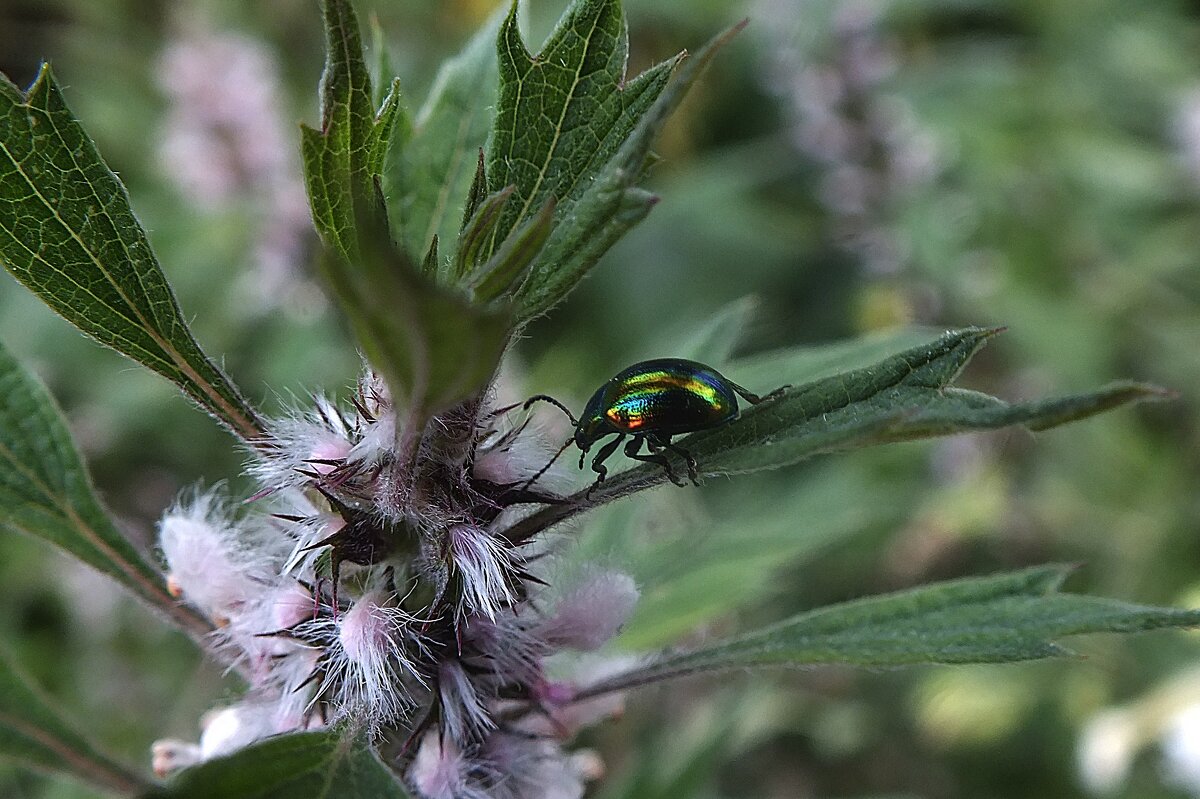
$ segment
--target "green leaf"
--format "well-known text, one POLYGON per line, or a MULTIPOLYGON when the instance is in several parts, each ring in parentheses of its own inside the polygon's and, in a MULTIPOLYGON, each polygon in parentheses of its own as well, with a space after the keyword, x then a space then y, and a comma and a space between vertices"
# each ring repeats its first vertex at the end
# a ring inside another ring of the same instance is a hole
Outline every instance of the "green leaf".
POLYGON ((482 148, 479 148, 476 171, 467 194, 467 198, 463 208, 462 221, 460 228, 460 237, 466 234, 475 215, 481 205, 488 198, 485 156, 482 148))
POLYGON ((505 13, 501 8, 472 37, 460 54, 443 64, 426 101, 413 121, 411 135, 402 147, 395 147, 387 160, 383 175, 390 214, 402 227, 405 247, 411 253, 425 252, 433 236, 438 235, 444 246, 457 240, 466 197, 477 171, 477 157, 486 142, 495 105, 497 77, 495 47, 496 35, 505 13))
POLYGON ((704 474, 728 474, 774 468, 794 463, 818 453, 891 442, 1018 425, 1040 431, 1130 402, 1164 397, 1161 389, 1135 383, 1114 383, 1095 392, 1013 404, 985 394, 948 387, 968 361, 998 330, 970 328, 949 332, 931 344, 911 349, 867 368, 825 378, 786 391, 780 399, 749 408, 735 424, 687 436, 681 444, 700 460, 704 474))
POLYGON ((150 790, 142 795, 143 799, 294 799, 406 799, 409 795, 391 772, 365 744, 335 733, 313 732, 274 737, 240 750, 229 756, 212 760, 181 772, 164 786, 150 790))
MULTIPOLYGON (((372 83, 376 88, 373 98, 376 105, 381 107, 385 104, 386 96, 382 89, 390 84, 391 91, 395 92, 397 85, 396 74, 386 40, 386 35, 376 16, 372 14, 368 20, 371 42, 371 46, 374 56, 372 83)), ((402 132, 402 139, 411 132, 411 120, 408 120, 405 110, 401 107, 397 121, 397 132, 402 132)))
POLYGON ((324 5, 328 54, 322 81, 322 131, 303 128, 306 177, 316 223, 330 251, 321 266, 368 360, 384 377, 399 408, 406 414, 399 431, 410 443, 429 416, 479 391, 492 376, 506 341, 511 319, 505 308, 481 309, 425 278, 409 253, 393 244, 376 180, 397 108, 395 87, 378 118, 373 114, 370 83, 354 11, 346 0, 325 0, 324 5))
POLYGON ((95 745, 79 732, 76 725, 66 720, 54 704, 13 661, 8 653, 0 649, 0 757, 11 759, 34 769, 71 776, 99 790, 126 795, 146 787, 146 782, 134 772, 98 750, 95 745))
MULTIPOLYGON (((1093 392, 1032 402, 1010 403, 988 395, 947 386, 974 355, 999 329, 970 328, 948 332, 931 343, 904 351, 869 367, 830 376, 787 389, 779 398, 747 408, 735 422, 688 435, 675 443, 696 458, 701 474, 718 475, 758 471, 793 464, 818 454, 892 442, 1019 425, 1031 430, 1042 430, 1085 417, 1128 403, 1168 396, 1162 389, 1137 383, 1117 383, 1093 392)), ((584 509, 665 481, 665 471, 657 465, 642 465, 615 475, 592 491, 580 491, 564 503, 544 508, 517 523, 505 534, 516 541, 584 509)), ((676 472, 683 475, 686 465, 676 454, 668 455, 676 472)), ((776 386, 750 386, 755 392, 766 393, 776 386)), ((741 376, 731 369, 728 376, 736 381, 741 376)), ((789 375, 779 374, 775 380, 786 380, 789 375)))
POLYGON ((688 436, 679 443, 699 460, 702 473, 727 474, 774 468, 794 463, 818 453, 890 442, 1017 425, 1040 431, 1130 402, 1163 397, 1161 389, 1133 383, 1116 383, 1094 392, 1051 399, 1011 404, 985 394, 948 387, 972 356, 999 330, 970 328, 949 332, 931 343, 904 351, 870 367, 834 375, 786 390, 781 398, 748 408, 735 423, 688 436))
POLYGON ((217 366, 205 356, 192 336, 143 231, 133 215, 124 186, 104 163, 90 138, 68 108, 47 64, 26 94, 0 75, 0 261, 17 279, 87 335, 174 381, 186 394, 243 439, 253 440, 263 433, 256 413, 217 366))
POLYGON ((439 237, 435 236, 431 239, 429 248, 423 261, 422 268, 423 273, 427 275, 434 273, 438 267, 439 261, 439 237))
POLYGON ((382 101, 368 141, 370 146, 367 159, 367 171, 372 177, 380 175, 384 168, 387 154, 395 142, 397 132, 402 130, 402 138, 410 135, 408 128, 409 123, 400 100, 400 83, 398 79, 393 79, 389 90, 382 101))
POLYGON ((5 348, 0 345, 0 529, 21 533, 45 540, 109 576, 197 637, 212 629, 206 621, 178 603, 169 595, 162 574, 145 560, 113 524, 97 497, 63 420, 46 389, 20 366, 5 348))
POLYGON ((322 0, 327 56, 321 80, 321 131, 302 125, 302 149, 306 183, 316 227, 326 245, 351 264, 359 262, 360 217, 366 214, 383 218, 383 210, 376 205, 374 178, 381 170, 395 122, 399 113, 398 85, 394 85, 377 118, 372 97, 371 80, 365 63, 357 18, 349 0, 322 0))
POLYGON ((462 232, 460 236, 451 277, 454 284, 459 284, 476 270, 481 259, 481 255, 498 223, 501 212, 513 194, 515 187, 510 186, 476 200, 470 198, 474 207, 470 218, 464 221, 462 232))
MULTIPOLYGON (((558 222, 519 295, 519 315, 524 320, 542 313, 564 298, 607 249, 649 213, 657 198, 637 186, 647 167, 654 138, 713 57, 744 25, 739 24, 716 37, 684 63, 675 80, 667 87, 668 77, 680 58, 656 66, 629 83, 621 92, 624 113, 608 134, 595 133, 586 111, 580 111, 581 117, 565 116, 564 129, 581 129, 601 140, 601 147, 586 144, 586 138, 562 137, 573 146, 585 149, 589 156, 579 177, 573 177, 575 168, 550 171, 551 159, 538 174, 537 191, 530 192, 533 200, 550 193, 559 198, 558 222), (593 152, 604 153, 603 159, 591 156, 593 152)), ((524 170, 515 176, 492 174, 489 178, 518 184, 518 196, 524 198, 520 180, 530 177, 522 154, 515 163, 524 170)), ((582 0, 571 8, 581 12, 594 7, 617 8, 616 2, 582 0)), ((505 119, 504 90, 497 122, 497 141, 505 119)), ((549 63, 545 50, 538 58, 538 64, 549 63)), ((624 51, 624 28, 621 24, 620 52, 624 51)), ((527 213, 532 200, 524 200, 522 216, 527 213)), ((591 87, 591 78, 578 84, 591 87)), ((502 30, 502 52, 506 42, 502 30)))
POLYGON ((414 435, 431 415, 479 392, 491 379, 507 341, 512 319, 506 308, 483 308, 472 305, 455 293, 431 283, 409 260, 407 254, 391 244, 380 230, 373 243, 360 242, 360 262, 353 266, 332 252, 324 265, 367 359, 383 375, 404 417, 400 430, 414 435))
POLYGON ((1141 606, 1104 598, 1060 593, 1059 588, 1072 567, 1050 565, 994 576, 956 580, 817 609, 747 635, 700 649, 663 656, 651 663, 584 690, 586 696, 700 672, 755 666, 798 666, 838 663, 865 666, 897 666, 928 663, 1003 663, 1071 654, 1054 641, 1066 636, 1090 633, 1127 633, 1200 624, 1200 611, 1141 606))
POLYGON ((591 179, 612 159, 666 86, 677 59, 662 62, 628 82, 625 77, 629 34, 619 0, 574 0, 535 59, 528 51, 518 30, 516 3, 501 26, 497 44, 500 82, 496 119, 488 154, 488 177, 492 191, 508 185, 516 186, 514 199, 503 213, 493 240, 496 245, 553 197, 558 201, 562 220, 570 217, 576 200, 586 191, 591 179))
POLYGON ((898 328, 889 330, 874 332, 850 340, 762 352, 736 358, 728 367, 728 374, 736 375, 739 383, 749 386, 768 386, 783 379, 797 385, 851 370, 867 367, 901 350, 914 348, 928 343, 939 335, 939 331, 919 328, 898 328))
POLYGON ((472 279, 472 295, 477 301, 488 302, 499 297, 510 289, 542 249, 551 230, 555 206, 554 198, 549 198, 538 214, 508 236, 487 262, 478 268, 472 279))

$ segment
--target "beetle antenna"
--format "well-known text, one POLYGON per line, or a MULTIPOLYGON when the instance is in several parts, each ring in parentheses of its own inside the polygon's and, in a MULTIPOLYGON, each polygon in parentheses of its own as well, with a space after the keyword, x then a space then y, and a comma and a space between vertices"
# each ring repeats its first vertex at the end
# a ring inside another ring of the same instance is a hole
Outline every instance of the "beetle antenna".
POLYGON ((531 397, 524 402, 523 408, 527 410, 533 404, 538 401, 544 401, 552 404, 564 412, 570 420, 573 426, 578 426, 578 421, 570 410, 560 402, 552 397, 543 394, 539 394, 531 397))
POLYGON ((520 487, 519 491, 524 491, 530 488, 530 486, 538 480, 574 441, 573 436, 567 439, 567 440, 551 459, 520 487))

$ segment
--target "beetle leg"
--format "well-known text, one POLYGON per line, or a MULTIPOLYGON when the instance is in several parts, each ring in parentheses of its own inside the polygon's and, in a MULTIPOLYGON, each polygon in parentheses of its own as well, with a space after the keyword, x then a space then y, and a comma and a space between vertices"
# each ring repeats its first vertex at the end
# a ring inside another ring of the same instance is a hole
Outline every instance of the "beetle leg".
POLYGON ((615 438, 603 446, 592 460, 591 465, 592 470, 598 475, 596 480, 588 490, 587 497, 601 483, 606 479, 608 469, 604 466, 604 461, 608 459, 615 451, 625 437, 625 433, 621 433, 615 438))
POLYGON ((684 459, 687 465, 688 476, 694 486, 699 486, 700 482, 698 478, 698 465, 696 459, 687 450, 672 443, 669 436, 655 440, 653 443, 656 447, 671 452, 684 459))
POLYGON ((660 465, 672 483, 678 486, 685 486, 686 482, 676 475, 668 458, 661 454, 662 447, 661 443, 643 436, 637 436, 625 447, 624 454, 634 460, 660 465), (639 450, 644 439, 650 452, 646 454, 640 454, 639 450))
POLYGON ((755 405, 776 399, 782 395, 785 390, 791 387, 789 383, 774 390, 763 396, 756 395, 743 387, 726 379, 729 386, 741 397, 751 404, 755 405))

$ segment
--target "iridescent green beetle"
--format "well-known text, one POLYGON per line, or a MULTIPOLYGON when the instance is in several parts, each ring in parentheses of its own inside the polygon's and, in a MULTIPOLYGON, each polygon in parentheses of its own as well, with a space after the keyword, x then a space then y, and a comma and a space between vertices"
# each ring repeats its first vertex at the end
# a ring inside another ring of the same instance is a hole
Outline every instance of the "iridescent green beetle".
POLYGON ((522 487, 528 489, 572 442, 581 450, 579 467, 583 468, 587 453, 602 438, 615 434, 615 438, 603 445, 590 464, 597 477, 592 490, 608 476, 605 462, 628 436, 632 436, 622 451, 631 459, 661 465, 672 482, 681 486, 687 484, 676 475, 663 451, 675 453, 686 462, 689 480, 699 485, 697 463, 691 454, 671 442, 673 436, 724 425, 739 417, 738 396, 754 405, 776 398, 789 386, 783 386, 761 397, 734 383, 711 367, 695 361, 675 358, 663 358, 639 362, 619 372, 594 393, 578 419, 562 403, 546 395, 537 395, 524 402, 525 409, 539 401, 549 402, 566 413, 575 428, 574 434, 551 460, 522 487), (644 444, 648 452, 640 452, 644 444))

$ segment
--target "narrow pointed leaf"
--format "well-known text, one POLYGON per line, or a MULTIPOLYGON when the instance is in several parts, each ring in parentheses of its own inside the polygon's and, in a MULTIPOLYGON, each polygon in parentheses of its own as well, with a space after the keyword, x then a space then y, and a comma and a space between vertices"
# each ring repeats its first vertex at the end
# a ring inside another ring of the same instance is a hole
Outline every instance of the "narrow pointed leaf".
POLYGON ((477 271, 472 295, 479 301, 488 302, 505 293, 523 273, 540 252, 550 233, 555 207, 554 199, 550 198, 543 206, 540 212, 523 226, 512 233, 494 253, 487 263, 481 266, 477 271))
POLYGON ((1038 431, 1086 417, 1133 401, 1162 398, 1162 390, 1141 384, 1116 383, 1093 392, 1038 401, 1011 403, 984 394, 948 386, 970 359, 997 331, 974 328, 948 333, 931 344, 903 352, 871 367, 833 376, 788 389, 780 399, 749 408, 735 424, 687 437, 685 446, 700 460, 705 474, 726 474, 786 466, 820 452, 1017 425, 1038 431))
POLYGON ((425 102, 413 120, 411 134, 402 148, 393 148, 384 171, 384 182, 391 216, 402 228, 405 248, 412 253, 424 252, 433 235, 438 235, 446 248, 457 239, 464 212, 464 203, 477 172, 478 157, 488 137, 497 90, 495 40, 505 10, 500 9, 480 28, 457 56, 444 63, 425 102))
POLYGON ((515 190, 515 186, 508 186, 481 199, 478 203, 470 219, 466 221, 459 239, 451 280, 453 284, 458 284, 474 272, 489 241, 499 221, 500 215, 515 190))
POLYGON ((430 240, 430 245, 423 262, 422 268, 424 275, 435 274, 439 266, 439 237, 435 236, 430 240))
POLYGON ((391 772, 365 744, 333 733, 315 732, 274 737, 247 747, 229 756, 212 760, 181 772, 165 785, 142 794, 142 799, 285 799, 406 799, 409 795, 391 772))
POLYGON ((931 663, 1003 663, 1071 654, 1056 642, 1062 637, 1090 633, 1128 633, 1171 627, 1188 627, 1200 624, 1200 611, 1141 606, 1099 597, 1059 593, 1059 588, 1071 567, 1053 565, 993 576, 956 580, 817 609, 755 632, 704 648, 661 656, 653 662, 585 690, 590 695, 699 672, 756 666, 799 666, 836 663, 878 667, 931 663))
POLYGON ((7 653, 0 649, 0 756, 38 770, 70 776, 106 793, 128 795, 146 786, 145 780, 101 751, 79 731, 77 726, 66 719, 53 703, 13 661, 7 653))
POLYGON ((367 173, 372 176, 380 175, 384 168, 388 151, 393 144, 402 147, 404 138, 410 135, 409 124, 401 102, 399 79, 394 79, 379 108, 378 114, 369 134, 369 150, 367 160, 367 173))
POLYGON ((163 576, 118 531, 96 497, 89 478, 61 416, 45 388, 16 362, 8 351, 0 345, 0 530, 26 534, 49 542, 110 577, 193 634, 203 636, 210 628, 206 621, 177 603, 168 593, 163 576))
POLYGON ((469 190, 463 211, 462 222, 460 228, 460 236, 468 230, 471 221, 480 206, 488 196, 486 169, 484 154, 482 148, 478 152, 477 168, 469 190))
MULTIPOLYGON (((676 443, 697 460, 701 474, 722 475, 776 468, 796 463, 814 455, 878 444, 1018 425, 1038 431, 1084 418, 1127 403, 1165 398, 1169 394, 1156 387, 1133 383, 1115 383, 1093 392, 1037 401, 1009 403, 989 395, 948 387, 969 360, 999 330, 968 328, 949 332, 930 343, 902 352, 869 367, 837 374, 786 389, 780 397, 745 409, 737 421, 682 437, 676 443)), ((582 490, 563 504, 545 508, 518 522, 506 535, 519 540, 577 512, 665 481, 664 469, 656 465, 641 465, 613 476, 589 494, 582 490)), ((773 385, 749 385, 750 390, 763 395, 777 387, 773 385)), ((677 456, 668 454, 677 473, 684 473, 685 463, 677 456)), ((726 377, 740 382, 738 373, 730 368, 726 377)), ((774 379, 789 379, 784 373, 774 379)))
POLYGON ((631 186, 629 176, 619 170, 602 175, 576 206, 576 213, 558 222, 540 256, 532 267, 530 279, 525 283, 517 299, 520 319, 526 320, 546 312, 566 296, 569 292, 614 244, 646 217, 660 198, 643 189, 631 186))
POLYGON ((42 300, 86 334, 175 382, 187 395, 243 439, 256 439, 263 430, 252 407, 195 342, 143 230, 133 215, 124 186, 102 160, 90 138, 68 108, 49 67, 45 65, 26 94, 0 75, 0 263, 42 300))
POLYGON ((536 57, 531 56, 518 31, 516 3, 501 26, 498 42, 500 85, 496 119, 488 153, 488 175, 492 190, 511 184, 517 186, 513 202, 505 209, 492 241, 492 250, 551 197, 558 198, 560 219, 570 219, 576 202, 615 155, 666 86, 676 61, 665 61, 627 82, 625 73, 628 51, 627 27, 619 0, 574 0, 536 57))
POLYGON ((645 92, 635 104, 639 116, 635 125, 622 129, 622 140, 603 163, 594 161, 588 164, 595 172, 594 180, 572 185, 571 193, 554 194, 561 197, 557 224, 520 293, 519 314, 523 320, 543 313, 566 296, 569 291, 614 243, 647 215, 658 199, 636 185, 641 181, 650 158, 650 146, 662 127, 715 55, 744 26, 739 24, 716 37, 683 63, 674 81, 668 86, 666 82, 679 59, 659 65, 625 88, 627 92, 644 77, 649 76, 647 84, 638 87, 645 92))

